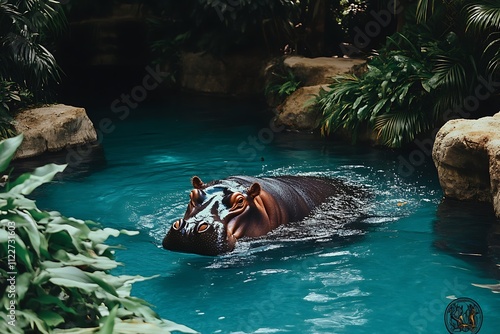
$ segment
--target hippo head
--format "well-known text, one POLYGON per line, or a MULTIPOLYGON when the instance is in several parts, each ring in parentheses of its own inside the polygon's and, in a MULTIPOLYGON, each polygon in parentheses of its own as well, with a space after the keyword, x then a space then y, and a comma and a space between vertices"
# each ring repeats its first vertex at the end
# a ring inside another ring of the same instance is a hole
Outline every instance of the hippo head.
POLYGON ((265 226, 269 219, 266 214, 260 195, 261 188, 259 183, 254 183, 247 189, 237 182, 226 180, 213 182, 209 185, 204 184, 199 177, 195 176, 192 180, 193 189, 190 194, 190 201, 183 218, 174 222, 162 243, 164 248, 173 251, 193 253, 204 255, 217 255, 229 252, 234 249, 237 239, 245 235, 252 236, 255 226, 265 226))

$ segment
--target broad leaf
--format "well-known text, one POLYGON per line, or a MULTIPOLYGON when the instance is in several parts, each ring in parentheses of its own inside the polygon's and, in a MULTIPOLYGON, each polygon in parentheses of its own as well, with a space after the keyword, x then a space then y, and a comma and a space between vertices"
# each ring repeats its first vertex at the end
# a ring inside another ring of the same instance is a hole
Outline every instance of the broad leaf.
POLYGON ((14 156, 16 151, 21 144, 23 140, 23 134, 18 135, 18 136, 4 140, 0 142, 0 173, 5 171, 8 167, 11 161, 14 156))
POLYGON ((118 305, 115 305, 107 317, 105 317, 103 324, 101 328, 98 333, 99 334, 113 334, 114 332, 115 320, 118 308, 118 305))
POLYGON ((66 167, 66 165, 47 164, 47 165, 36 169, 31 173, 26 173, 20 176, 13 182, 9 185, 10 191, 16 193, 20 193, 24 195, 30 194, 31 192, 42 184, 50 182, 56 174, 63 171, 66 167))
POLYGON ((64 322, 65 320, 64 318, 57 313, 50 311, 40 311, 38 314, 39 318, 44 321, 47 325, 51 327, 55 327, 64 322))

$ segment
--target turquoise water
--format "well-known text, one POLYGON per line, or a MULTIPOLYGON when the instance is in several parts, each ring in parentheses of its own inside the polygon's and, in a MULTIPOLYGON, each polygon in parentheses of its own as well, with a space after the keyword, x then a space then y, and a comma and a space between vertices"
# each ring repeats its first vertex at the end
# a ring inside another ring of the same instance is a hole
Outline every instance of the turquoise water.
POLYGON ((133 294, 151 302, 162 317, 184 324, 205 333, 447 333, 443 319, 446 306, 455 297, 470 297, 478 302, 485 314, 481 334, 497 333, 500 326, 500 295, 472 284, 497 284, 499 279, 493 249, 498 246, 491 210, 442 201, 442 194, 431 162, 414 161, 413 170, 402 173, 399 156, 409 161, 411 154, 342 145, 313 136, 287 132, 269 126, 269 117, 254 105, 207 100, 138 107, 124 121, 103 109, 89 109, 95 124, 108 116, 114 128, 101 136, 106 163, 81 163, 53 184, 45 186, 34 194, 41 208, 60 211, 65 215, 98 221, 105 226, 141 231, 137 237, 120 237, 117 241, 128 249, 118 251, 117 258, 124 264, 115 273, 159 277, 134 285, 133 294), (360 208, 353 212, 337 203, 332 203, 299 224, 282 228, 268 237, 242 241, 233 253, 217 258, 169 252, 161 248, 161 241, 171 223, 184 214, 190 189, 190 178, 196 174, 206 181, 235 174, 262 176, 291 174, 331 176, 365 186, 373 195, 372 199, 358 203, 360 208))

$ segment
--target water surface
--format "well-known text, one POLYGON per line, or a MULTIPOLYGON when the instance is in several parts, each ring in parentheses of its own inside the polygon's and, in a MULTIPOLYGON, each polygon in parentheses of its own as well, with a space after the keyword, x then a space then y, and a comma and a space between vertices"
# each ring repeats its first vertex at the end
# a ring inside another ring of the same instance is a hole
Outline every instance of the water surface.
POLYGON ((498 284, 497 252, 498 228, 489 207, 476 208, 447 201, 442 204, 442 193, 431 162, 420 163, 410 175, 401 175, 400 156, 408 160, 409 154, 336 143, 314 136, 287 132, 269 125, 269 118, 259 105, 206 100, 174 102, 153 106, 140 106, 124 121, 104 109, 89 110, 96 125, 106 116, 112 120, 113 130, 101 136, 105 160, 89 164, 84 162, 53 184, 45 186, 34 194, 41 208, 61 211, 64 215, 94 220, 112 228, 140 230, 140 236, 119 238, 118 242, 128 249, 116 253, 123 265, 115 273, 159 277, 135 285, 133 294, 151 302, 162 317, 184 324, 205 333, 446 333, 443 319, 446 306, 455 297, 467 296, 476 300, 484 312, 482 334, 497 333, 500 326, 500 296, 473 284, 498 284), (368 200, 352 202, 335 199, 301 223, 281 228, 267 237, 241 241, 233 253, 218 258, 169 252, 161 248, 161 241, 171 223, 183 215, 191 188, 190 177, 197 175, 206 181, 236 174, 257 176, 290 175, 316 175, 340 178, 346 182, 364 186, 374 195, 368 200))

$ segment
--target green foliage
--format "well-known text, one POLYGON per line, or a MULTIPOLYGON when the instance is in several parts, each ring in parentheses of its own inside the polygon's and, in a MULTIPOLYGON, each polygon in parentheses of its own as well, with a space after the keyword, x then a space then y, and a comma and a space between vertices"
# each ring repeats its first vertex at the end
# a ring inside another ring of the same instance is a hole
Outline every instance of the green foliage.
POLYGON ((500 3, 497 1, 481 1, 481 3, 474 3, 465 7, 468 17, 466 24, 466 31, 470 31, 474 37, 480 38, 485 35, 487 36, 483 48, 482 56, 486 59, 488 69, 492 72, 497 74, 500 70, 500 3))
POLYGON ((280 60, 270 68, 270 77, 265 87, 265 94, 268 99, 272 99, 277 98, 278 104, 284 101, 284 99, 290 95, 303 85, 301 82, 293 72, 291 69, 285 66, 282 60, 280 60))
MULTIPOLYGON (((259 1, 239 0, 223 0, 219 1, 207 0, 172 1, 151 1, 151 5, 155 13, 155 18, 151 19, 153 33, 151 37, 153 49, 169 49, 174 48, 197 52, 207 52, 219 56, 236 51, 258 52, 263 53, 277 53, 288 42, 294 39, 294 26, 299 10, 298 2, 290 0, 263 0, 259 1), (268 48, 263 50, 263 46, 268 48)), ((159 55, 167 55, 167 52, 159 55)))
MULTIPOLYGON (((25 197, 40 185, 51 181, 55 174, 63 171, 65 166, 51 164, 20 176, 16 180, 6 183, 0 197, 0 285, 2 292, 0 303, 0 332, 5 333, 166 333, 173 331, 196 333, 184 326, 159 318, 146 302, 130 295, 131 284, 146 279, 140 276, 114 276, 109 272, 120 264, 114 260, 114 248, 104 243, 111 236, 116 237, 121 234, 133 235, 137 232, 107 228, 102 229, 94 222, 65 217, 57 212, 42 211, 37 208, 35 202, 25 197)), ((0 172, 4 172, 22 139, 22 135, 0 142, 0 172)))
POLYGON ((21 93, 18 89, 16 84, 12 82, 4 81, 0 79, 0 139, 3 139, 11 137, 15 135, 15 131, 13 127, 11 115, 9 113, 11 106, 21 103, 21 93))
POLYGON ((500 7, 497 2, 483 1, 479 4, 463 7, 463 1, 444 4, 432 1, 420 0, 417 5, 416 18, 420 21, 427 20, 425 24, 410 24, 401 32, 387 38, 386 46, 379 50, 368 63, 368 72, 360 77, 349 76, 337 77, 328 91, 321 91, 316 101, 324 117, 322 131, 325 136, 342 128, 352 132, 354 141, 361 125, 366 125, 374 130, 381 143, 389 147, 400 147, 411 142, 420 134, 437 127, 443 122, 445 113, 456 111, 458 107, 463 105, 468 96, 474 96, 474 89, 478 86, 479 78, 491 78, 498 74, 500 63, 500 7), (454 20, 450 20, 450 13, 462 13, 461 8, 465 8, 464 17, 458 15, 454 20), (453 22, 452 26, 445 23, 453 22))
MULTIPOLYGON (((49 85, 60 80, 60 70, 54 57, 47 47, 50 43, 50 36, 60 33, 65 28, 66 22, 60 3, 50 0, 25 0, 21 1, 7 0, 0 0, 0 76, 4 85, 8 83, 15 83, 15 90, 29 91, 27 95, 16 95, 22 98, 32 97, 35 102, 44 102, 49 96, 49 85)), ((5 99, 1 102, 8 105, 10 101, 5 99)))
POLYGON ((415 135, 430 128, 434 120, 425 112, 431 107, 425 99, 426 92, 424 88, 431 89, 430 82, 432 75, 430 66, 424 61, 412 58, 411 53, 401 50, 393 50, 373 58, 369 64, 367 73, 359 78, 353 75, 336 76, 329 91, 322 90, 317 98, 316 103, 322 111, 324 118, 322 129, 322 134, 328 134, 342 128, 353 134, 354 141, 361 125, 367 124, 375 130, 378 137, 383 144, 392 147, 400 147, 404 144, 414 139, 415 135))

